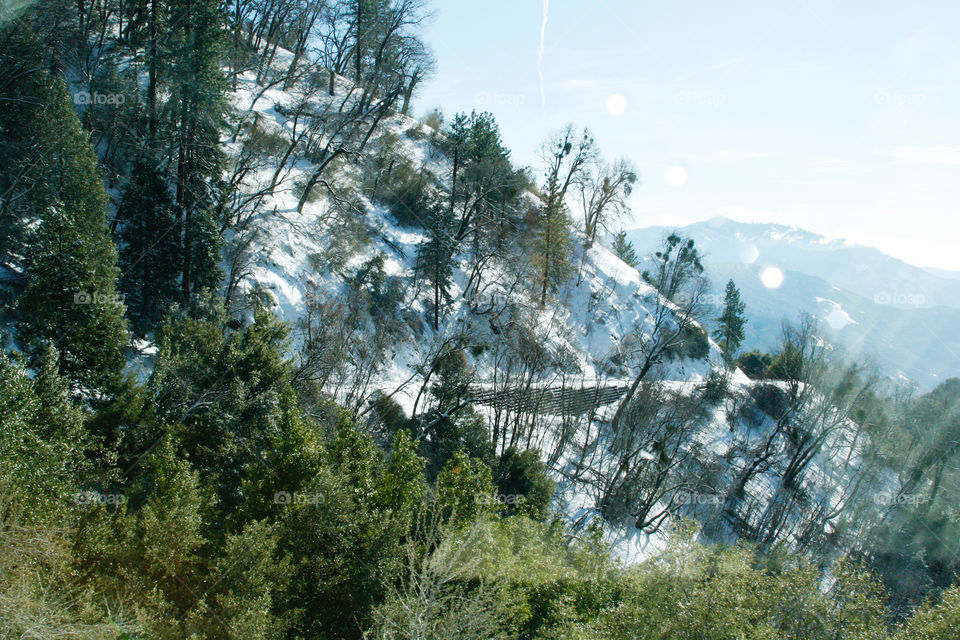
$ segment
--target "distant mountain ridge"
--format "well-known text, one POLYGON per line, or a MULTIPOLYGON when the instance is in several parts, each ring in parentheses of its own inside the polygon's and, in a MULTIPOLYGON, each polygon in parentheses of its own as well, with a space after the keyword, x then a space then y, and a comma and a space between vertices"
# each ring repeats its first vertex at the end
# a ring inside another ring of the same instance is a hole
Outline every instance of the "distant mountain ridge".
MULTIPOLYGON (((890 376, 911 379, 923 388, 930 388, 947 378, 960 375, 960 282, 958 274, 916 267, 873 248, 830 238, 802 229, 778 224, 744 223, 720 217, 679 228, 682 233, 693 238, 705 257, 704 263, 714 288, 713 302, 720 303, 719 294, 728 279, 733 279, 743 293, 749 321, 744 349, 771 349, 777 344, 782 318, 795 319, 801 310, 819 317, 833 341, 858 359, 872 359, 890 376), (760 277, 765 268, 781 270, 784 282, 777 288, 767 288, 760 277)), ((627 231, 639 254, 647 254, 673 227, 655 226, 627 231)))

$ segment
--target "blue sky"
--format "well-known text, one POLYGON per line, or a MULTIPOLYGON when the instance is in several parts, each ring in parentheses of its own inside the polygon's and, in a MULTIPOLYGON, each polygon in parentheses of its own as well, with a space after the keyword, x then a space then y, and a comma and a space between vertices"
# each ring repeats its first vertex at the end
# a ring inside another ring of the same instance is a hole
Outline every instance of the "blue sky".
POLYGON ((438 71, 419 93, 418 112, 438 106, 447 114, 475 109, 493 111, 517 163, 535 165, 537 144, 550 132, 569 122, 590 128, 606 157, 628 156, 638 165, 641 181, 632 201, 634 219, 624 225, 681 224, 723 215, 745 221, 779 222, 874 246, 914 264, 960 270, 960 2, 820 1, 663 2, 610 0, 550 0, 541 65, 539 59, 544 0, 438 0, 426 34, 438 60, 438 71))

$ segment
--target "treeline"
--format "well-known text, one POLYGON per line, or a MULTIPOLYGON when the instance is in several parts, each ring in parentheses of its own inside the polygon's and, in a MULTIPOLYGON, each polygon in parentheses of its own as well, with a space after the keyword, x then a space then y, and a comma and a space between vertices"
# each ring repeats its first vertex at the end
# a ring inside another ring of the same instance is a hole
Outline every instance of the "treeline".
POLYGON ((281 355, 287 331, 267 313, 242 332, 226 332, 217 305, 165 321, 155 373, 148 384, 133 389, 113 410, 91 415, 76 407, 51 349, 34 377, 7 355, 0 360, 0 484, 4 490, 0 514, 0 627, 6 635, 25 636, 42 627, 45 637, 130 638, 625 638, 897 638, 902 640, 952 638, 960 617, 960 598, 954 587, 891 631, 882 588, 860 565, 848 559, 832 565, 825 585, 819 567, 778 547, 762 553, 748 545, 706 547, 692 541, 692 528, 679 527, 664 553, 627 570, 611 558, 595 528, 574 535, 545 514, 538 500, 550 495, 538 458, 511 453, 494 469, 462 452, 455 452, 431 480, 428 464, 404 430, 397 430, 385 451, 352 415, 333 404, 305 405, 290 386, 291 366, 281 355))

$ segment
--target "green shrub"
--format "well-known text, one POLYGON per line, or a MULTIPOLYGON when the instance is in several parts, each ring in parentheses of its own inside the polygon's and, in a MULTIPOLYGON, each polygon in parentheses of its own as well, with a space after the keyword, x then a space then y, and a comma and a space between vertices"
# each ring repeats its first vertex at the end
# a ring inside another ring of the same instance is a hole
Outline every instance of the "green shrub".
POLYGON ((783 390, 776 386, 768 384, 764 384, 753 387, 750 393, 758 408, 764 413, 775 420, 780 419, 786 412, 788 405, 787 395, 783 390))
POLYGON ((743 354, 735 361, 736 366, 743 371, 743 373, 753 380, 758 380, 763 379, 773 359, 769 354, 755 350, 750 352, 743 354))
POLYGON ((700 327, 692 323, 687 323, 681 331, 675 344, 670 345, 664 352, 664 356, 669 359, 687 358, 692 359, 705 359, 709 354, 709 341, 706 332, 700 327))
POLYGON ((712 405, 716 406, 726 398, 728 387, 728 378, 722 370, 714 369, 709 374, 702 389, 703 398, 712 405))
POLYGON ((498 500, 503 506, 503 511, 508 514, 522 513, 535 519, 542 520, 547 516, 550 502, 555 490, 555 484, 550 478, 537 450, 520 451, 517 447, 510 447, 499 458, 495 473, 495 478, 498 500))

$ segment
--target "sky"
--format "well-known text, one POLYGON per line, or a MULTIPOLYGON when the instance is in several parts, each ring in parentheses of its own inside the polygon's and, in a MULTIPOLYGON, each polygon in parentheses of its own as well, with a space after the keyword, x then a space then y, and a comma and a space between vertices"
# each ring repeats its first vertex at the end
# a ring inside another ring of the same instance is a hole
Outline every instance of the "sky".
POLYGON ((515 162, 539 169, 536 151, 544 137, 568 123, 590 128, 605 158, 628 157, 639 167, 640 182, 632 197, 632 217, 623 226, 681 225, 722 215, 745 222, 777 222, 875 247, 913 264, 960 271, 960 1, 944 0, 925 2, 780 0, 651 2, 647 0, 433 0, 434 13, 425 30, 437 60, 437 72, 421 89, 416 105, 421 114, 437 106, 446 114, 473 110, 493 112, 515 162))

